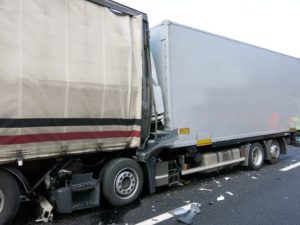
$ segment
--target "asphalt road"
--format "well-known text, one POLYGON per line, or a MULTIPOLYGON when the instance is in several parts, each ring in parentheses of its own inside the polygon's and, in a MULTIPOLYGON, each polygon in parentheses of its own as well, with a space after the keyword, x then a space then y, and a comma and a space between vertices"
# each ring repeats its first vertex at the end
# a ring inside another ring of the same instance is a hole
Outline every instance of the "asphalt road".
MULTIPOLYGON (((163 224, 180 224, 176 217, 166 213, 177 208, 193 203, 199 203, 201 212, 193 218, 193 224, 206 225, 261 225, 300 225, 300 166, 287 171, 279 171, 283 168, 295 163, 300 162, 300 148, 290 147, 287 155, 283 155, 277 164, 270 165, 266 164, 260 171, 249 171, 241 167, 236 167, 232 169, 206 175, 195 174, 185 178, 182 185, 170 188, 163 188, 153 195, 144 194, 139 201, 126 207, 118 208, 112 208, 105 205, 99 208, 90 210, 86 210, 69 215, 55 215, 54 223, 64 225, 79 225, 136 224, 148 220, 145 224, 149 225, 154 223, 163 224), (225 198, 221 201, 216 201, 221 195, 225 198)), ((15 225, 41 224, 34 222, 35 217, 30 203, 22 204, 16 220, 15 225)))

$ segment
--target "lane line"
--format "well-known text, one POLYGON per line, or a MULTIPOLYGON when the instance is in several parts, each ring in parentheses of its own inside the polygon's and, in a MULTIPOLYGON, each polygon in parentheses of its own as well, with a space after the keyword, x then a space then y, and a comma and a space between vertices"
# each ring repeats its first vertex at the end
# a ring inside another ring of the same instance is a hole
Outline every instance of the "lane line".
POLYGON ((300 166, 300 162, 297 163, 293 164, 291 164, 291 165, 284 168, 280 169, 280 171, 284 171, 284 172, 295 168, 300 166))
POLYGON ((136 224, 137 225, 153 225, 169 219, 173 217, 174 217, 174 212, 177 210, 190 210, 192 204, 197 204, 195 203, 192 203, 188 204, 178 208, 165 213, 152 218, 146 220, 136 224))

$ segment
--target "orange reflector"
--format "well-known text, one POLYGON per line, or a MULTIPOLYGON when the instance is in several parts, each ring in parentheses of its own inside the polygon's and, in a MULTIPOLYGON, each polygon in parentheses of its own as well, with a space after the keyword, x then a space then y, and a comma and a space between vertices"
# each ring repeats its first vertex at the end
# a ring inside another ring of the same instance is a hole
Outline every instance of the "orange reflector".
POLYGON ((179 129, 178 133, 181 134, 190 134, 190 128, 179 128, 179 129))
POLYGON ((210 138, 208 139, 203 139, 197 140, 196 146, 197 145, 198 146, 202 146, 211 145, 212 143, 211 139, 210 138))

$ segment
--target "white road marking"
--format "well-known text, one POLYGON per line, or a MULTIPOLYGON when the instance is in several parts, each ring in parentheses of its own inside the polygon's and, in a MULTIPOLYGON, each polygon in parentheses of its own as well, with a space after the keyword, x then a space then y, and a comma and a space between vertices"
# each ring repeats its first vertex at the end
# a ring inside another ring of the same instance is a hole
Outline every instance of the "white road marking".
POLYGON ((300 162, 293 164, 291 164, 291 165, 284 168, 280 169, 280 171, 287 171, 295 168, 300 166, 300 162))
POLYGON ((169 219, 175 216, 173 212, 177 211, 175 210, 180 210, 187 211, 191 209, 191 205, 194 204, 198 204, 196 203, 192 203, 185 205, 176 209, 172 210, 168 212, 157 216, 146 220, 136 224, 137 225, 153 225, 169 219))

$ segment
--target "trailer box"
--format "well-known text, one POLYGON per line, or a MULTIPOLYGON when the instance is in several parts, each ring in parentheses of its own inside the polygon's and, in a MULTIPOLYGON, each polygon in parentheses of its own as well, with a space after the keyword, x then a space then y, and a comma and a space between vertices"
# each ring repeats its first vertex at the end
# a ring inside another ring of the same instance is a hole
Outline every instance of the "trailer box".
POLYGON ((83 0, 69 1, 43 1, 29 0, 25 1, 5 1, 1 3, 0 12, 0 128, 0 163, 6 163, 19 159, 34 159, 92 152, 121 150, 127 148, 139 148, 141 140, 142 100, 142 87, 144 72, 144 32, 142 15, 121 15, 116 11, 95 2, 83 0))
POLYGON ((243 140, 296 130, 300 127, 292 127, 300 114, 300 92, 298 91, 300 82, 300 60, 289 56, 237 41, 171 22, 167 21, 151 29, 151 39, 150 43, 160 85, 162 89, 165 108, 166 129, 179 128, 179 139, 175 142, 174 147, 194 145, 204 145, 239 142, 243 140))

